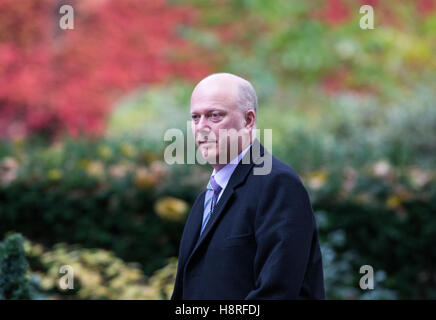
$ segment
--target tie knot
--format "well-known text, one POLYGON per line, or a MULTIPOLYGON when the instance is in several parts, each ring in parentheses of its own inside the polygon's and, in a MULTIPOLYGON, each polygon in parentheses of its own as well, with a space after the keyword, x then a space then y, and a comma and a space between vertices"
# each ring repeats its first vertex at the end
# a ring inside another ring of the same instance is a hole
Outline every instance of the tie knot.
POLYGON ((222 188, 215 180, 213 176, 211 176, 209 183, 207 188, 214 191, 214 193, 218 193, 220 192, 222 188))

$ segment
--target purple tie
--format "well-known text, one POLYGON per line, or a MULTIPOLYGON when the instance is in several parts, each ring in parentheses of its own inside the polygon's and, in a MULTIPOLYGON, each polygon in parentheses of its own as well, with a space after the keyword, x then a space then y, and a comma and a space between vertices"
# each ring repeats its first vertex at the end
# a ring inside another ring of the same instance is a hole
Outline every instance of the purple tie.
POLYGON ((209 219, 212 212, 215 207, 218 200, 218 197, 222 189, 222 188, 215 180, 213 176, 211 176, 210 180, 207 187, 208 191, 207 192, 207 198, 205 201, 205 210, 211 201, 211 205, 210 209, 205 217, 204 217, 200 234, 201 235, 209 219))

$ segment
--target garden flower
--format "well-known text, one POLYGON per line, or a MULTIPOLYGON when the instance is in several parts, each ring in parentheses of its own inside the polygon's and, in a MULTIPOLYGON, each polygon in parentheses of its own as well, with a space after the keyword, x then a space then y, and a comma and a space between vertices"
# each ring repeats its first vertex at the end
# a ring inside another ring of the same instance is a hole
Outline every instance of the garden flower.
POLYGON ((124 165, 113 165, 109 167, 109 173, 113 178, 117 178, 120 179, 125 177, 128 171, 128 167, 124 165))
POLYGON ((157 182, 166 176, 168 170, 167 169, 162 161, 153 161, 150 165, 150 169, 156 181, 157 182))
POLYGON ((98 153, 100 156, 102 158, 106 160, 111 158, 113 154, 112 149, 107 146, 99 146, 98 149, 98 153))
POLYGON ((386 206, 391 209, 398 209, 404 201, 405 201, 411 198, 411 193, 406 190, 401 190, 389 196, 386 201, 386 206))
POLYGON ((126 143, 121 145, 121 151, 123 155, 127 157, 131 157, 135 155, 136 153, 134 147, 131 145, 126 143))
POLYGON ((139 188, 145 189, 149 188, 154 185, 155 181, 154 177, 146 167, 141 167, 136 170, 136 174, 134 182, 135 186, 139 188))
POLYGON ((90 161, 89 159, 85 158, 81 160, 80 159, 79 165, 81 168, 86 169, 88 168, 90 161))
POLYGON ((372 168, 374 175, 378 177, 384 177, 388 175, 391 171, 391 167, 389 163, 385 160, 381 160, 374 164, 372 168))
POLYGON ((10 157, 5 157, 0 163, 0 183, 3 185, 7 185, 9 184, 15 180, 17 176, 17 172, 19 165, 17 161, 14 158, 10 157))
POLYGON ((158 200, 155 205, 155 210, 158 216, 165 220, 174 221, 179 221, 183 218, 187 211, 188 207, 187 203, 183 200, 172 197, 165 197, 158 200))
POLYGON ((56 181, 61 179, 63 174, 62 170, 58 169, 50 169, 48 172, 47 176, 49 180, 56 181))
POLYGON ((422 187, 428 183, 432 179, 431 174, 419 168, 413 168, 409 170, 408 175, 409 175, 409 179, 413 187, 418 189, 422 187))
POLYGON ((87 173, 91 176, 98 178, 99 178, 103 177, 104 173, 104 167, 102 162, 98 161, 93 161, 89 163, 86 169, 87 173))
POLYGON ((314 190, 320 189, 326 182, 327 180, 327 174, 326 172, 322 170, 317 170, 319 171, 309 172, 311 173, 307 174, 308 184, 309 187, 314 190))

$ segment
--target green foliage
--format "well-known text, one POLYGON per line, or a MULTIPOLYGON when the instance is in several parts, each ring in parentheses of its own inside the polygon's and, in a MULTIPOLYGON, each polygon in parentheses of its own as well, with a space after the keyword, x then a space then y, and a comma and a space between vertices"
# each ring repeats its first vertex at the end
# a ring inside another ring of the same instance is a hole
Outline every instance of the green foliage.
POLYGON ((113 252, 101 249, 88 249, 75 245, 71 246, 60 242, 50 249, 37 243, 26 240, 24 246, 35 288, 42 297, 53 299, 101 299, 124 300, 156 300, 169 299, 173 290, 177 266, 177 258, 171 258, 167 260, 167 265, 155 271, 151 277, 144 275, 141 269, 141 265, 137 263, 127 263, 115 256, 113 252), (65 273, 60 272, 62 266, 70 266, 72 271, 71 277, 72 288, 61 289, 60 282, 65 273))
POLYGON ((117 255, 128 261, 137 261, 143 264, 145 272, 151 272, 161 265, 165 257, 176 254, 177 250, 178 237, 182 229, 182 224, 175 222, 166 222, 154 212, 152 200, 143 192, 120 193, 112 189, 100 191, 85 188, 79 191, 67 188, 47 191, 49 185, 45 184, 35 185, 31 187, 21 184, 17 184, 9 188, 7 193, 1 191, 0 196, 6 205, 2 207, 2 230, 17 229, 28 237, 46 244, 52 244, 62 241, 70 243, 81 243, 83 246, 105 248, 115 251, 117 255), (19 194, 23 199, 18 203, 13 200, 19 194))
POLYGON ((58 242, 73 244, 79 243, 88 248, 102 248, 114 251, 116 255, 127 261, 140 262, 145 273, 149 274, 164 264, 165 258, 177 254, 179 236, 183 227, 183 222, 188 209, 200 187, 204 176, 197 175, 197 179, 190 179, 191 170, 177 170, 177 182, 171 181, 174 177, 165 164, 153 152, 147 151, 133 143, 119 142, 113 141, 91 141, 66 142, 47 148, 37 144, 11 144, 9 162, 15 161, 15 165, 10 165, 4 176, 0 190, 0 200, 2 204, 0 208, 0 233, 15 230, 20 232, 28 238, 50 246, 58 242), (159 207, 164 209, 157 210, 156 206, 161 200, 168 203, 159 207), (180 185, 185 183, 192 188, 188 191, 180 185))
MULTIPOLYGON (((434 242, 435 162, 432 139, 436 135, 434 99, 431 83, 418 85, 406 95, 398 93, 387 101, 382 98, 345 94, 333 96, 310 96, 310 92, 290 92, 259 108, 259 128, 273 128, 273 154, 296 169, 310 192, 320 230, 322 251, 324 256, 327 294, 329 298, 366 299, 397 298, 434 298, 431 247, 434 242), (362 264, 371 264, 375 269, 376 286, 374 291, 364 292, 358 288, 359 269, 362 264), (286 100, 292 107, 283 104, 286 100)), ((109 277, 104 277, 106 261, 113 260, 140 263, 143 273, 154 276, 147 281, 149 298, 166 299, 171 294, 175 271, 175 259, 162 269, 168 258, 176 256, 186 213, 196 196, 204 187, 210 173, 208 166, 188 165, 164 165, 162 156, 165 145, 159 135, 146 135, 141 139, 141 132, 154 132, 183 121, 187 111, 184 105, 185 91, 153 89, 127 100, 128 108, 120 111, 126 119, 139 116, 145 101, 154 105, 156 101, 171 101, 172 117, 161 117, 159 108, 151 110, 147 116, 151 121, 148 127, 132 128, 130 136, 112 136, 99 140, 65 140, 49 145, 36 141, 12 141, 1 145, 3 170, 0 191, 0 232, 15 230, 23 233, 28 238, 49 247, 59 243, 66 243, 42 255, 47 259, 41 277, 52 281, 45 293, 65 298, 77 297, 96 298, 121 298, 111 288, 109 277), (63 263, 80 263, 83 269, 92 270, 103 280, 83 291, 63 295, 54 288, 59 278, 59 266, 63 263), (78 251, 81 255, 106 256, 104 265, 80 262, 78 251), (104 249, 114 253, 99 254, 92 248, 104 249)), ((122 132, 128 132, 128 120, 113 123, 122 132)), ((125 287, 135 287, 138 283, 126 281, 125 287)))
POLYGON ((178 82, 168 86, 156 86, 141 90, 137 90, 124 98, 116 105, 110 118, 108 131, 113 135, 117 137, 123 136, 131 138, 138 137, 143 141, 145 136, 147 143, 157 142, 160 149, 165 130, 172 128, 179 128, 186 132, 186 121, 190 120, 189 105, 190 93, 193 88, 192 84, 178 82))
POLYGON ((318 222, 321 239, 328 297, 336 299, 391 299, 395 298, 406 299, 433 299, 436 293, 433 262, 436 257, 433 248, 436 232, 436 221, 434 217, 436 199, 435 176, 434 171, 429 177, 425 185, 413 187, 413 171, 402 177, 392 172, 392 168, 381 177, 373 174, 365 175, 361 173, 354 175, 350 173, 343 175, 346 181, 336 193, 324 192, 317 190, 313 196, 315 200, 313 204, 318 222), (359 280, 362 275, 358 273, 361 265, 372 265, 375 273, 375 289, 366 292, 359 289, 359 280), (349 190, 345 191, 344 185, 348 185, 349 190))
POLYGON ((282 108, 271 106, 260 107, 260 128, 273 128, 273 153, 290 164, 298 171, 314 170, 325 167, 330 171, 347 165, 359 168, 368 163, 375 162, 381 159, 386 159, 398 167, 414 165, 432 169, 436 160, 435 144, 436 128, 435 124, 436 110, 435 105, 436 95, 432 84, 417 84, 409 94, 403 94, 398 91, 395 97, 391 97, 388 102, 376 96, 364 97, 353 94, 345 94, 321 98, 290 96, 288 100, 294 106, 287 108, 282 108), (279 111, 281 116, 275 116, 279 111))
MULTIPOLYGON (((179 28, 179 35, 204 51, 183 53, 170 51, 168 57, 195 62, 202 55, 217 72, 226 71, 241 75, 253 83, 259 98, 258 129, 273 129, 273 154, 296 169, 309 189, 320 232, 328 297, 342 299, 435 298, 434 244, 436 231, 435 206, 436 120, 435 49, 436 12, 428 8, 425 14, 419 13, 414 2, 392 6, 379 1, 375 4, 376 29, 363 31, 359 27, 359 3, 349 1, 247 0, 189 1, 197 13, 193 22, 179 28), (364 292, 358 288, 359 268, 363 263, 374 266, 376 281, 375 290, 364 292)), ((178 128, 186 133, 186 122, 189 118, 189 98, 194 84, 175 82, 171 85, 139 87, 118 102, 109 118, 107 135, 97 140, 63 137, 51 143, 37 137, 26 139, 19 137, 0 143, 0 235, 13 230, 46 247, 31 243, 28 256, 34 276, 27 280, 25 262, 18 235, 11 237, 1 245, 2 272, 0 278, 2 298, 44 297, 30 292, 35 281, 40 289, 54 298, 113 299, 167 299, 171 293, 177 262, 176 255, 186 213, 197 195, 204 187, 210 173, 209 166, 187 165, 165 166, 162 157, 165 146, 163 135, 168 128, 178 128), (70 263, 76 267, 77 287, 70 293, 58 289, 59 266, 70 263)), ((84 111, 88 108, 89 94, 75 95, 84 111)), ((196 66, 187 62, 183 69, 197 76, 196 66)), ((23 123, 9 122, 10 126, 19 133, 23 123)), ((63 120, 73 121, 81 113, 73 112, 63 120)), ((51 96, 37 89, 43 100, 51 96)), ((113 79, 124 73, 121 67, 113 79)))
POLYGON ((222 64, 221 69, 244 76, 258 85, 261 98, 275 93, 276 85, 285 89, 295 89, 294 83, 302 84, 315 90, 371 92, 381 95, 389 94, 390 89, 409 85, 418 81, 425 81, 426 77, 434 77, 434 62, 432 56, 435 45, 435 28, 436 14, 434 9, 429 9, 428 14, 423 14, 416 10, 417 4, 404 3, 393 6, 382 3, 374 4, 375 26, 374 30, 361 30, 358 23, 362 16, 359 12, 361 2, 345 1, 311 1, 289 0, 266 1, 258 0, 243 1, 239 0, 228 0, 223 3, 219 2, 206 3, 199 1, 189 1, 201 12, 201 20, 183 31, 184 38, 210 49, 212 58, 215 52, 219 53, 217 58, 222 64))
POLYGON ((28 269, 28 264, 25 255, 23 244, 23 237, 19 234, 11 234, 5 238, 3 242, 0 242, 0 299, 31 299, 31 292, 27 273, 28 269))

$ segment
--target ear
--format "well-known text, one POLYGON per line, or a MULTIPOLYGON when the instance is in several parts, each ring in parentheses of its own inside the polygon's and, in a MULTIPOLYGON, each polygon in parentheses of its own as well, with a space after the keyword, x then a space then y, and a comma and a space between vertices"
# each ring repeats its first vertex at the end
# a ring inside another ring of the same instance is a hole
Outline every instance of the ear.
POLYGON ((246 112, 245 116, 246 128, 247 126, 251 129, 254 126, 256 118, 256 116, 254 110, 250 109, 246 112))

